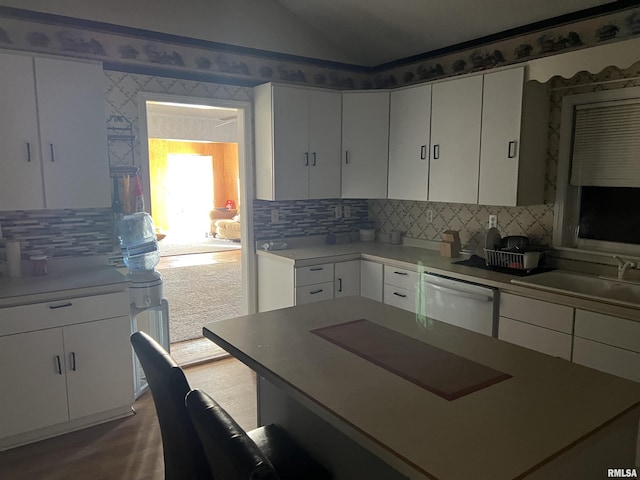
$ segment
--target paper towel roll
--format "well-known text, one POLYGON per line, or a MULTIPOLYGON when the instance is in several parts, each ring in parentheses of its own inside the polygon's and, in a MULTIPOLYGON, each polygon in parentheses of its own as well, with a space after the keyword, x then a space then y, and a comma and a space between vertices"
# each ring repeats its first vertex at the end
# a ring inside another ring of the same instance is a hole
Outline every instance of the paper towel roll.
POLYGON ((19 241, 15 240, 6 240, 6 251, 8 267, 9 275, 11 277, 19 277, 21 274, 21 246, 19 241))

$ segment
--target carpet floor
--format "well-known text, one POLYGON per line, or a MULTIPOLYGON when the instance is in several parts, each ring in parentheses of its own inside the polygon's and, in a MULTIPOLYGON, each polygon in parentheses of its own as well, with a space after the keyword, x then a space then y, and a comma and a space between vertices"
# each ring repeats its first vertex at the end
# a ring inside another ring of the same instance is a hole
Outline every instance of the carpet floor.
POLYGON ((176 238, 169 235, 158 243, 161 257, 180 255, 204 253, 211 253, 232 250, 236 250, 241 248, 240 242, 224 239, 220 239, 213 237, 204 237, 195 239, 191 238, 176 238))
POLYGON ((162 274, 164 281, 164 296, 169 304, 170 342, 175 342, 202 337, 202 328, 205 324, 241 315, 243 290, 241 276, 241 261, 223 262, 164 268, 160 264, 158 271, 162 274))

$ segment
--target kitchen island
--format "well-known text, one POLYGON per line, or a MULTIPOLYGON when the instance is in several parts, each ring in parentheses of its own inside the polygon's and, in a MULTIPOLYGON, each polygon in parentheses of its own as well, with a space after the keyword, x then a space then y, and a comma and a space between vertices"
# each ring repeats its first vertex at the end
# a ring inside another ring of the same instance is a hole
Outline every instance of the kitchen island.
POLYGON ((259 424, 277 422, 284 425, 296 438, 336 473, 336 478, 486 479, 537 478, 606 478, 606 468, 634 468, 640 412, 640 388, 638 384, 437 321, 418 317, 408 312, 361 297, 348 297, 230 319, 205 326, 204 334, 258 373, 259 424), (418 370, 447 372, 448 357, 497 372, 492 381, 478 383, 468 379, 468 392, 448 399, 439 394, 437 386, 411 381, 411 377, 372 359, 319 334, 328 328, 361 320, 409 341, 417 341, 444 356, 442 361, 422 364, 418 370))

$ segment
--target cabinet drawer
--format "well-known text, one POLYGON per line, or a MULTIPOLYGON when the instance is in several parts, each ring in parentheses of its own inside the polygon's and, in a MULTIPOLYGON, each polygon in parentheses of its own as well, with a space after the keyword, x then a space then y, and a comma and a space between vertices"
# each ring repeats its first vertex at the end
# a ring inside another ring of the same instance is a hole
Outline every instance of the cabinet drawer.
POLYGON ((575 335, 577 336, 640 353, 640 322, 633 321, 593 312, 576 309, 575 335))
POLYGON ((415 289, 409 290, 392 285, 384 284, 384 303, 406 310, 416 313, 416 294, 415 289))
POLYGON ((304 286, 296 288, 296 305, 299 305, 329 299, 333 299, 334 295, 333 292, 334 286, 333 282, 326 282, 324 283, 304 286))
POLYGON ((385 284, 399 287, 410 290, 415 290, 420 280, 420 276, 418 272, 405 269, 392 267, 393 266, 384 265, 384 282, 385 284))
POLYGON ((333 282, 334 274, 334 266, 331 262, 327 264, 323 264, 305 267, 300 267, 295 269, 295 285, 296 287, 327 282, 333 282))
POLYGON ((43 329, 122 316, 129 316, 130 310, 130 296, 128 291, 83 297, 25 305, 0 309, 0 335, 6 335, 43 329))
POLYGON ((571 360, 572 335, 555 331, 504 317, 499 317, 499 325, 498 338, 502 340, 550 355, 568 360, 571 360))
POLYGON ((630 351, 577 337, 574 337, 573 362, 579 364, 583 365, 608 373, 638 382, 640 382, 640 354, 630 351))
POLYGON ((505 293, 501 293, 500 298, 500 308, 499 315, 549 329, 569 334, 573 333, 573 308, 568 306, 561 305, 505 293))

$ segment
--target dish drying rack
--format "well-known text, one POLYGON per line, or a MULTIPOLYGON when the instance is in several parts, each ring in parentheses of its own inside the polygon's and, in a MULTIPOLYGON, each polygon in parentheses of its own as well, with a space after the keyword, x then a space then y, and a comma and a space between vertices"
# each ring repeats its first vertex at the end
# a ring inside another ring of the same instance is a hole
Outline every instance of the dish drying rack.
POLYGON ((541 262, 547 254, 548 250, 532 251, 519 252, 487 249, 484 249, 485 255, 486 265, 521 270, 531 270, 540 266, 541 262))

